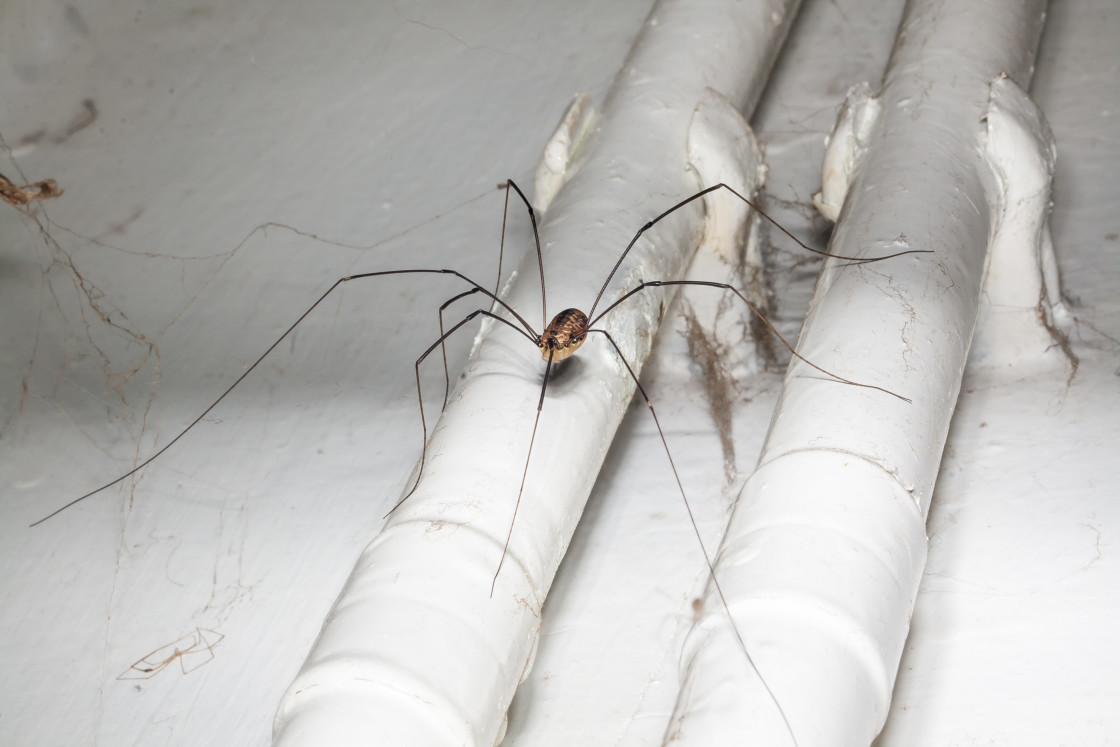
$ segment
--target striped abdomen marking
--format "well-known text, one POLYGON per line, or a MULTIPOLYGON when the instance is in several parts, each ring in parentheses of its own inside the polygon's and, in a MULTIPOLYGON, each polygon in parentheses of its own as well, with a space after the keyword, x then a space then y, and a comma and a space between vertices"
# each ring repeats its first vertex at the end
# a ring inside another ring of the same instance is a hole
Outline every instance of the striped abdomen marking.
POLYGON ((586 338, 588 327, 588 320, 586 315, 578 309, 570 308, 559 313, 548 326, 540 338, 538 344, 544 359, 548 361, 551 351, 551 357, 554 362, 560 361, 574 354, 586 338))

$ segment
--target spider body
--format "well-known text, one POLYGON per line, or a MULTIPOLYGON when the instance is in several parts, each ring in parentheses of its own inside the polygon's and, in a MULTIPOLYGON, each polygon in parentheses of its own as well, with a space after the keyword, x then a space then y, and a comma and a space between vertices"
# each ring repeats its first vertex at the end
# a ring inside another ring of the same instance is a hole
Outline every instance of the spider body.
POLYGON ((544 360, 556 362, 561 361, 573 355, 576 351, 585 341, 589 326, 588 317, 580 310, 573 308, 569 308, 557 314, 537 341, 544 360))

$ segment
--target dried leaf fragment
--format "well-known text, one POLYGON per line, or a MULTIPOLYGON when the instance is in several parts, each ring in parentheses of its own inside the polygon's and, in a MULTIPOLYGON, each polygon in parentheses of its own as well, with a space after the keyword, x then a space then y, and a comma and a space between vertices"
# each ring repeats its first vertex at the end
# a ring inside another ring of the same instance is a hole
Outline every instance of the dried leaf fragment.
POLYGON ((0 176, 0 198, 14 206, 25 206, 36 200, 44 200, 60 196, 63 192, 53 179, 48 179, 32 184, 17 186, 1 173, 0 176))

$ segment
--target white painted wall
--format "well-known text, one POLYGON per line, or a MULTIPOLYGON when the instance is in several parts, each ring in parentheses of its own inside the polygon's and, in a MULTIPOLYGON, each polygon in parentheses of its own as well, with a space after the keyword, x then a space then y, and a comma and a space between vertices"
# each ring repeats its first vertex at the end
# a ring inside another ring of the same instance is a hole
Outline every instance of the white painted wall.
MULTIPOLYGON (((26 525, 127 468, 176 433, 336 277, 353 271, 452 264, 480 277, 492 274, 503 196, 493 188, 508 175, 528 184, 542 145, 575 91, 602 97, 649 6, 645 3, 539 7, 376 7, 262 3, 166 10, 124 1, 68 6, 9 2, 0 9, 0 133, 12 151, 0 173, 56 178, 67 194, 46 207, 48 233, 1 204, 0 480, 5 520, 0 531, 0 634, 5 670, 0 739, 4 744, 267 744, 278 697, 299 667, 356 556, 404 485, 419 451, 411 363, 436 334, 435 305, 451 288, 419 281, 348 292, 300 333, 250 386, 131 486, 90 500, 32 531, 26 525), (210 661, 186 676, 172 665, 149 679, 118 681, 132 663, 198 628, 223 634, 210 661), (327 245, 277 228, 243 237, 268 220, 366 249, 327 245), (98 119, 73 133, 90 99, 98 119)), ((1115 128, 1117 15, 1105 3, 1052 2, 1032 91, 1052 124, 1059 148, 1053 228, 1063 281, 1078 320, 1078 375, 1050 368, 969 368, 927 523, 930 556, 882 745, 944 745, 968 741, 1047 746, 1064 739, 1104 745, 1115 723, 1119 570, 1109 550, 1117 526, 1114 403, 1120 321, 1115 128)), ((539 658, 511 713, 509 744, 659 744, 676 692, 677 657, 706 573, 644 408, 635 408, 622 427, 547 604, 539 658)), ((810 194, 818 188, 823 138, 849 85, 881 77, 902 10, 853 2, 807 2, 754 124, 768 152, 771 206, 803 236, 810 194)), ((777 392, 778 370, 740 381, 733 412, 734 458, 730 478, 685 337, 662 337, 644 375, 705 531, 715 541, 740 484, 753 467, 777 392)), ((780 328, 795 334, 818 266, 772 234, 780 328)), ((451 352, 460 367, 471 340, 463 337, 451 352)), ((527 227, 515 222, 514 247, 525 247, 527 227)), ((432 368, 429 391, 438 399, 442 376, 432 368)))

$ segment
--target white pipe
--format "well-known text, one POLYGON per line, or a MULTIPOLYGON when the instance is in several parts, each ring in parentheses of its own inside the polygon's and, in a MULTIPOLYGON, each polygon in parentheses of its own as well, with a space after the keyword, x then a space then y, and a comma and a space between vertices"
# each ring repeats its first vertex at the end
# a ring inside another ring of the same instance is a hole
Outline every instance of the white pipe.
MULTIPOLYGON (((613 436, 635 388, 632 379, 601 335, 594 335, 550 383, 510 547, 491 599, 491 584, 513 514, 539 396, 543 366, 538 349, 504 325, 487 321, 461 383, 432 433, 422 482, 361 556, 302 669, 280 703, 273 732, 276 745, 420 744, 489 746, 500 740, 513 690, 531 667, 543 601, 613 436)), ((590 131, 567 166, 567 182, 556 195, 541 226, 550 316, 569 306, 587 311, 601 283, 638 226, 700 188, 686 155, 690 119, 705 89, 712 88, 742 108, 754 107, 798 2, 665 1, 655 6, 590 131)), ((597 310, 643 280, 680 278, 703 227, 703 209, 695 202, 655 227, 622 267, 597 310)), ((652 292, 638 295, 602 321, 636 371, 648 354, 667 294, 652 292)), ((536 257, 529 253, 504 297, 540 332, 542 324, 536 257)))
MULTIPOLYGON (((883 726, 926 554, 925 519, 975 325, 996 209, 984 121, 993 84, 1004 72, 1025 88, 1044 20, 1045 1, 918 0, 909 4, 878 99, 848 102, 848 120, 836 128, 825 171, 825 185, 838 180, 846 196, 831 244, 833 254, 870 257, 908 248, 933 250, 861 266, 829 259, 822 272, 798 346, 801 355, 832 372, 913 398, 912 405, 880 392, 834 383, 798 360, 792 361, 758 468, 746 484, 719 555, 717 575, 769 693, 752 670, 732 654, 737 650, 719 603, 709 588, 704 615, 686 640, 682 691, 665 741, 675 744, 868 745, 883 726)), ((841 201, 826 192, 820 202, 837 206, 841 201)))

